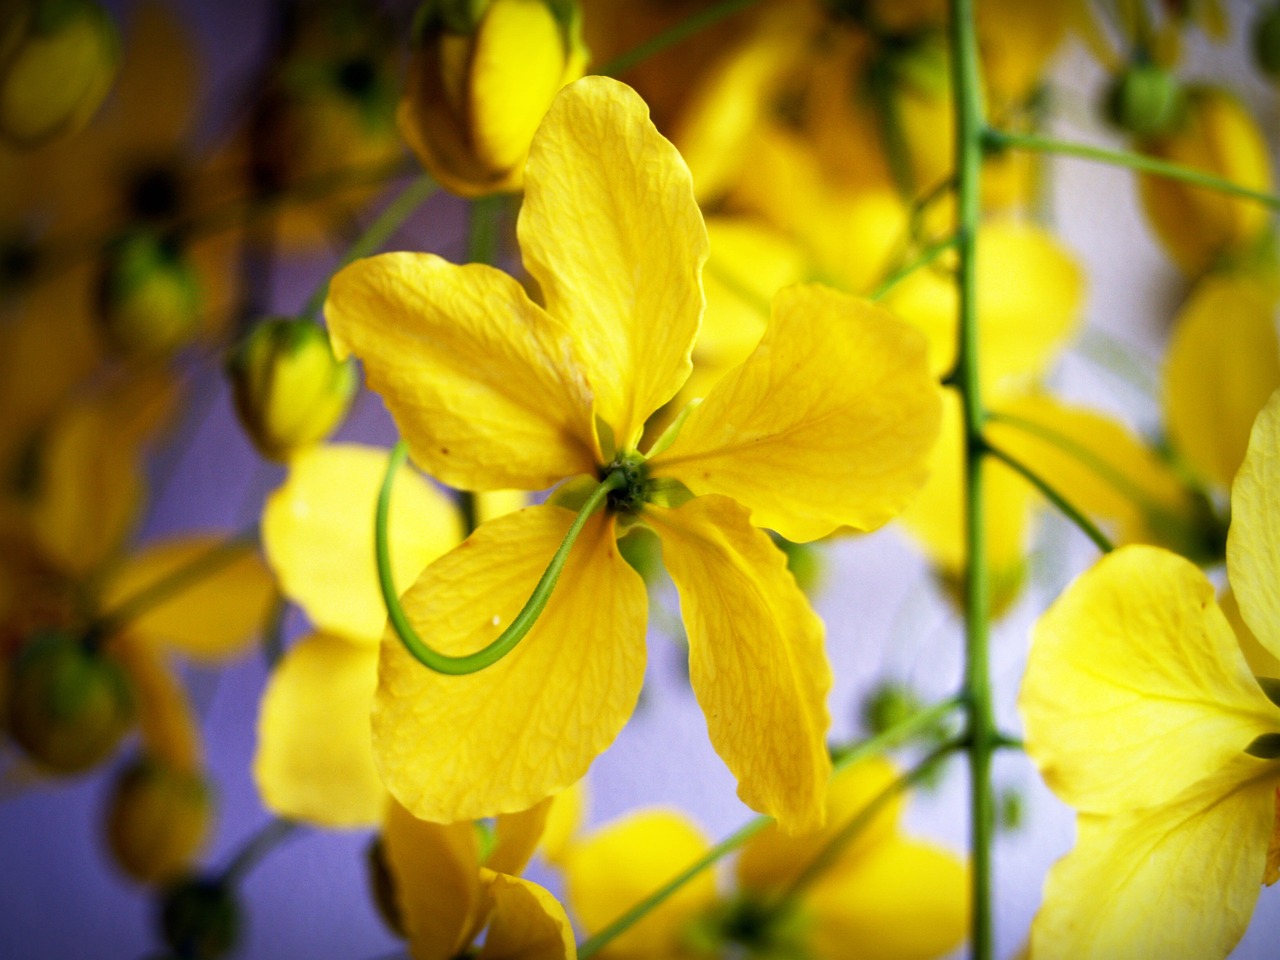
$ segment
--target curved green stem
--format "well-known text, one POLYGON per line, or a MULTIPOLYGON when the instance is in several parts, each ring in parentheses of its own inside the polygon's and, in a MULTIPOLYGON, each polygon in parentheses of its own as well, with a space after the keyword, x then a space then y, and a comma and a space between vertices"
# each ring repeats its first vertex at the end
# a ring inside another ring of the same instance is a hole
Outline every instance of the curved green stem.
POLYGON ((299 823, 283 818, 274 818, 248 839, 232 858, 220 875, 220 882, 228 885, 233 884, 242 879, 264 857, 298 829, 299 823))
POLYGON ((610 473, 595 489, 579 511, 547 568, 524 606, 504 631, 493 641, 479 651, 461 656, 443 654, 429 646, 417 633, 400 603, 391 565, 388 529, 390 499, 395 477, 407 459, 408 447, 402 440, 392 451, 377 503, 375 526, 375 552, 381 590, 391 625, 406 648, 419 662, 436 672, 449 675, 467 675, 489 667, 508 654, 525 637, 545 608, 576 539, 592 514, 603 505, 609 493, 625 484, 625 476, 619 472, 610 473))
POLYGON ((689 37, 755 4, 759 0, 723 0, 681 21, 670 28, 605 63, 592 72, 604 76, 616 76, 625 72, 649 57, 678 44, 689 37))
POLYGON ((914 259, 885 277, 869 297, 873 301, 880 301, 895 287, 910 275, 934 262, 943 254, 957 245, 958 237, 954 235, 928 246, 914 259))
POLYGON ((982 135, 984 144, 991 149, 1010 148, 1075 157, 1129 168, 1258 202, 1274 210, 1280 210, 1280 196, 1242 186, 1230 180, 1214 176, 1188 166, 1168 162, 1136 152, 1115 150, 1039 136, 992 129, 986 129, 982 135))
MULTIPOLYGON (((739 848, 773 821, 769 816, 757 816, 715 845, 702 857, 598 932, 582 942, 578 949, 578 960, 589 960, 613 940, 637 923, 699 874, 739 848)), ((845 749, 833 751, 835 757, 834 770, 838 772, 861 760, 884 752, 921 730, 927 728, 952 712, 964 701, 957 695, 920 711, 893 727, 845 749)))
POLYGON ((988 442, 985 447, 987 454, 1003 463, 1030 483, 1087 536, 1102 553, 1109 553, 1115 549, 1114 544, 1084 513, 1072 504, 1043 478, 1025 464, 1010 454, 988 442))

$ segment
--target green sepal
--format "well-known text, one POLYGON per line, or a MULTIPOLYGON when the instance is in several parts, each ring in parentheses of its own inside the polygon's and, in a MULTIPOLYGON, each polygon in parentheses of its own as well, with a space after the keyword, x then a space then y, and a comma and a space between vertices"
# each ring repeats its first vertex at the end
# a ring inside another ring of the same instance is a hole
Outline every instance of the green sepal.
POLYGON ((1251 756, 1266 760, 1280 759, 1280 733, 1267 733, 1257 737, 1246 747, 1244 752, 1251 756))
POLYGON ((1272 703, 1280 707, 1280 679, 1268 677, 1262 677, 1260 676, 1255 678, 1263 692, 1272 703))

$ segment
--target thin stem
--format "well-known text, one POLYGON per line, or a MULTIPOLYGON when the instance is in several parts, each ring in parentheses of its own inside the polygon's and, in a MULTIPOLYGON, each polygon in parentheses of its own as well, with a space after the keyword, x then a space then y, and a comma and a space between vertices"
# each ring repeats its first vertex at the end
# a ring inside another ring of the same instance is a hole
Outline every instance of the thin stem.
POLYGON ((916 194, 915 174, 912 166, 909 145, 904 135, 897 102, 894 96, 894 82, 890 60, 882 58, 872 64, 867 75, 867 88, 874 106, 882 144, 896 190, 905 203, 910 203, 916 194))
POLYGON ((605 63, 593 72, 605 76, 619 76, 649 57, 677 44, 699 32, 755 4, 759 0, 722 0, 647 40, 626 52, 605 63))
POLYGON ((402 440, 392 451, 377 504, 375 528, 375 551, 381 589, 391 625, 406 648, 419 662, 436 672, 449 675, 467 675, 489 667, 505 656, 525 637, 545 608, 568 558, 571 549, 586 522, 604 503, 609 493, 623 485, 627 480, 622 472, 612 472, 596 487, 581 508, 548 566, 524 606, 504 631, 487 646, 471 654, 459 656, 443 654, 433 648, 417 634, 401 605, 391 566, 388 530, 390 499, 395 477, 406 461, 408 448, 402 440))
POLYGON ((1021 461, 1000 448, 988 443, 985 450, 989 455, 1003 463, 1030 483, 1065 516, 1084 532, 1100 551, 1108 553, 1114 550, 1114 545, 1106 535, 1080 510, 1072 504, 1057 490, 1042 477, 1021 461))
POLYGON ((994 952, 992 900, 992 842, 995 825, 995 804, 990 771, 996 731, 990 673, 989 591, 985 528, 983 425, 985 417, 980 390, 977 313, 977 246, 984 125, 973 0, 951 0, 949 24, 956 137, 959 311, 956 386, 961 396, 965 431, 966 525, 967 559, 965 601, 966 622, 965 679, 970 770, 972 886, 971 947, 975 960, 990 960, 994 952))
POLYGON ((870 300, 877 301, 882 299, 897 285, 913 273, 930 265, 943 254, 957 245, 959 236, 953 235, 945 239, 929 245, 914 259, 885 277, 870 295, 870 300))
POLYGON ((337 266, 317 287, 308 299, 300 315, 314 317, 319 315, 326 298, 332 274, 354 261, 372 254, 384 246, 409 217, 436 191, 436 184, 424 175, 415 179, 391 200, 379 216, 359 235, 342 256, 337 266))
POLYGON ((296 822, 281 818, 276 818, 271 820, 250 837, 232 858, 218 878, 223 885, 230 885, 237 883, 269 853, 284 840, 295 833, 299 826, 296 822))
MULTIPOLYGON (((739 848, 773 821, 769 816, 757 816, 714 846, 704 855, 667 883, 639 902, 604 928, 584 941, 578 948, 578 960, 587 960, 642 919, 699 874, 739 848)), ((919 712, 880 734, 844 749, 836 751, 835 772, 843 770, 859 761, 883 752, 948 715, 962 703, 962 697, 952 697, 919 712)))
POLYGON ((102 636, 108 636, 125 624, 203 579, 231 564, 257 545, 257 525, 255 525, 213 546, 177 568, 144 587, 120 603, 112 610, 101 615, 90 632, 102 636))
POLYGON ((1188 166, 1172 163, 1131 151, 1115 150, 1040 136, 993 129, 987 129, 982 134, 984 143, 991 149, 1010 148, 1069 156, 1131 168, 1143 172, 1184 182, 1257 202, 1275 210, 1280 210, 1280 196, 1252 189, 1188 166))

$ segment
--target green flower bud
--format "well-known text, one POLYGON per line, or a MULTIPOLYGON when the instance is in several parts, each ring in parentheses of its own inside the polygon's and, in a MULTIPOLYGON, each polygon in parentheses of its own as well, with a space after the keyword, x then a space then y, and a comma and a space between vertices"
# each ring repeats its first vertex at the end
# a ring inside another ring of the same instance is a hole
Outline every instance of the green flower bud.
POLYGON ((214 878, 195 876, 181 881, 167 891, 161 903, 160 924, 165 944, 185 960, 213 960, 228 955, 236 946, 240 938, 242 923, 240 906, 234 892, 230 886, 214 878))
POLYGON ((266 457, 281 460, 296 449, 324 440, 347 415, 357 386, 354 363, 335 359, 325 330, 306 319, 277 317, 261 321, 228 358, 227 368, 240 421, 259 451, 266 457))
POLYGON ((1280 3, 1265 10, 1253 25, 1252 42, 1255 60, 1259 68, 1270 77, 1280 79, 1280 3))
POLYGON ((1007 788, 997 796, 997 821, 1001 830, 1005 832, 1015 832, 1021 829, 1025 816, 1025 800, 1021 792, 1013 788, 1007 788))
POLYGON ((198 332, 202 298, 200 281, 194 266, 175 242, 149 231, 140 231, 127 236, 109 252, 99 287, 99 319, 108 339, 114 348, 126 356, 153 357, 173 352, 190 342, 198 332))
POLYGON ((110 90, 119 62, 119 39, 113 23, 101 6, 92 0, 23 0, 7 4, 0 16, 0 136, 17 146, 32 147, 61 135, 73 133, 87 123, 110 90))
POLYGON ((116 776, 107 805, 105 828, 108 848, 114 860, 127 875, 142 883, 160 883, 172 880, 186 871, 207 839, 213 813, 212 790, 205 778, 197 773, 180 770, 153 759, 139 758, 123 768, 116 776))
POLYGON ((587 57, 580 36, 580 14, 576 3, 565 0, 436 0, 420 9, 405 91, 398 113, 401 132, 428 172, 448 191, 471 197, 521 189, 523 168, 532 136, 559 88, 583 75, 587 57))
POLYGON ((9 699, 9 727, 12 737, 34 761, 56 773, 74 773, 87 770, 109 756, 134 720, 134 702, 125 674, 119 665, 65 632, 48 632, 35 637, 19 654, 13 666, 9 699))
POLYGON ((1105 94, 1103 111, 1108 121, 1120 129, 1141 138, 1166 136, 1176 130, 1182 123, 1186 114, 1187 100, 1185 89, 1172 73, 1158 66, 1148 63, 1132 63, 1113 80, 1105 94))

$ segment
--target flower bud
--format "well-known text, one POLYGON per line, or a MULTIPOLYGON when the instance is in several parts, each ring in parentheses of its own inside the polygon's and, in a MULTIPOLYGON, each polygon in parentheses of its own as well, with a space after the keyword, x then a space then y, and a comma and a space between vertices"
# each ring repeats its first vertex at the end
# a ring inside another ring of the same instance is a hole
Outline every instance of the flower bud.
POLYGON ((381 836, 375 836, 366 849, 366 863, 368 879, 374 902, 379 914, 390 930, 403 939, 408 936, 404 923, 403 915, 396 897, 395 878, 391 871, 387 858, 385 844, 381 836))
POLYGON ((587 55, 580 39, 580 12, 574 0, 430 0, 419 11, 415 45, 398 114, 400 131, 429 173, 446 189, 465 197, 521 189, 523 169, 532 136, 559 88, 583 75, 587 55))
POLYGON ((188 343, 197 334, 202 303, 201 286, 196 269, 176 242, 149 231, 140 231, 125 237, 109 252, 99 287, 99 321, 112 346, 126 356, 151 357, 173 352, 188 343))
POLYGON ((1253 24, 1252 42, 1255 61, 1260 69, 1272 78, 1280 79, 1280 4, 1275 4, 1265 11, 1253 24))
POLYGON ((66 633, 50 632, 37 636, 20 652, 14 664, 9 695, 9 729, 13 738, 35 762, 57 773, 76 773, 90 768, 109 756, 133 722, 135 704, 125 675, 120 666, 66 633))
POLYGON ((268 458, 282 460, 296 449, 323 440, 345 418, 358 383, 353 362, 336 360, 325 330, 307 319, 276 317, 262 321, 233 352, 226 363, 241 423, 259 451, 268 458))
POLYGON ((207 781, 200 774, 174 768, 158 760, 139 758, 122 769, 117 775, 108 801, 105 828, 108 846, 114 860, 127 875, 142 883, 169 882, 187 870, 207 838, 213 812, 212 793, 207 781))
MULTIPOLYGON (((1253 201, 1166 178, 1145 174, 1139 177, 1140 200, 1158 238, 1181 270, 1194 277, 1229 259, 1246 256, 1263 237, 1271 216, 1266 207, 1253 201)), ((1230 93, 1219 88, 1201 87, 1188 91, 1186 120, 1173 134, 1143 142, 1143 151, 1160 159, 1186 166, 1264 193, 1272 190, 1270 158, 1263 135, 1247 109, 1230 93)))
POLYGON ((110 90, 119 61, 119 38, 110 18, 94 0, 22 0, 7 5, 0 24, 0 136, 18 146, 31 147, 60 135, 74 132, 86 124, 110 90))
POLYGON ((1164 136, 1173 133, 1183 121, 1186 113, 1186 92, 1174 75, 1165 69, 1151 63, 1133 63, 1113 79, 1105 94, 1102 110, 1108 121, 1120 129, 1141 138, 1164 136))
POLYGON ((213 960, 228 955, 238 944, 242 927, 240 907, 234 892, 228 884, 214 878, 194 876, 180 882, 168 890, 161 901, 160 924, 165 943, 178 955, 189 960, 213 960))

